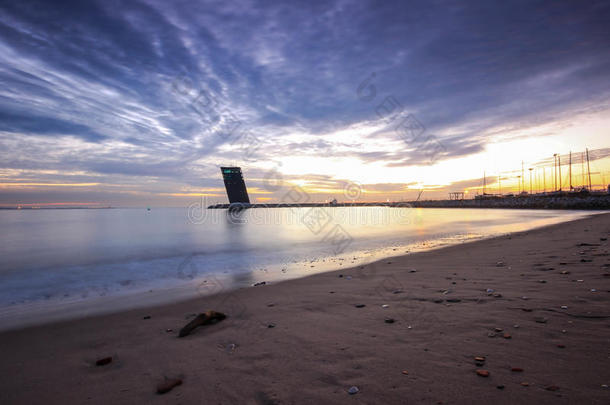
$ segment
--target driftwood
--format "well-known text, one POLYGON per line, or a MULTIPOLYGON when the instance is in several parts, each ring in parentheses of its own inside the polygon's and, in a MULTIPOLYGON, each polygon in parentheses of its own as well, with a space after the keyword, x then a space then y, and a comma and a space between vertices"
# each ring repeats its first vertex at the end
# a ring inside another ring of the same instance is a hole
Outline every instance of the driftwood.
POLYGON ((190 334, 197 327, 216 323, 221 321, 225 319, 226 315, 222 313, 214 311, 207 311, 198 315, 190 322, 182 328, 179 332, 179 337, 184 337, 190 334))

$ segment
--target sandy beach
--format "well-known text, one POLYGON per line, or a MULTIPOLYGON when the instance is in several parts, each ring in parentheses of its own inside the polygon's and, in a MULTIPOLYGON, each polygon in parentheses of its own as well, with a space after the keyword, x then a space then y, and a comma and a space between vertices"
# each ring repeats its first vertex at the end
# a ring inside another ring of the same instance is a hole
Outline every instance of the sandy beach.
POLYGON ((366 265, 275 284, 268 284, 162 306, 8 331, 0 333, 0 404, 131 404, 135 403, 270 404, 351 403, 384 404, 465 404, 470 403, 605 404, 610 401, 610 246, 610 213, 503 237, 388 259, 366 265), (195 329, 190 335, 179 339, 178 331, 196 315, 211 309, 228 315, 223 321, 195 329), (182 384, 161 395, 156 392, 158 385, 168 379, 180 379, 182 384), (96 366, 96 361, 110 357, 108 364, 96 366), (352 387, 358 387, 353 395, 347 391, 352 387))

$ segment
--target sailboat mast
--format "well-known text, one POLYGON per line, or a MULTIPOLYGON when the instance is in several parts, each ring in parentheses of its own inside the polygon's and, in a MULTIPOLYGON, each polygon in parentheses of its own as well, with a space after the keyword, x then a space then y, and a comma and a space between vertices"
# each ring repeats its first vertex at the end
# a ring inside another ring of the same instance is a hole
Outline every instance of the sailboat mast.
POLYGON ((591 179, 590 164, 588 148, 586 148, 587 167, 588 175, 589 190, 591 191, 592 190, 591 179))
POLYGON ((570 191, 572 191, 572 151, 570 151, 570 191))

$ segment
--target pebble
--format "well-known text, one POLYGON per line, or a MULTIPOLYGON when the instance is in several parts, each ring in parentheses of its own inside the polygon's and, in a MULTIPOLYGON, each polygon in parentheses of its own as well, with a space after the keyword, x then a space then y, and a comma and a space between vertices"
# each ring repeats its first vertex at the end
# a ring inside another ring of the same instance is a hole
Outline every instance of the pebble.
POLYGON ((503 331, 503 329, 498 327, 497 327, 494 329, 496 333, 497 331, 498 333, 503 331))
POLYGON ((518 328, 521 326, 518 324, 513 325, 514 328, 518 328))
POLYGON ((253 284, 253 286, 262 286, 266 285, 266 281, 261 281, 263 282, 258 282, 253 284))
POLYGON ((565 271, 561 271, 561 274, 565 275, 570 274, 570 273, 571 272, 567 271, 563 270, 565 271))
POLYGON ((410 269, 409 272, 410 273, 414 273, 418 271, 414 269, 410 269))
POLYGON ((387 304, 382 304, 381 307, 383 308, 387 308, 390 306, 387 304))
POLYGON ((598 290, 594 289, 589 290, 592 292, 596 292, 598 290))
POLYGON ((521 385, 525 387, 528 387, 529 385, 529 383, 527 382, 522 382, 521 385))
POLYGON ((560 309, 568 309, 568 307, 564 305, 560 307, 562 308, 560 309))
POLYGON ((536 317, 535 320, 535 322, 540 323, 547 323, 547 318, 543 317, 536 317))
POLYGON ((461 302, 461 299, 458 299, 455 298, 451 299, 447 299, 446 301, 450 303, 457 303, 461 302))
POLYGON ((489 288, 485 291, 488 293, 492 293, 496 290, 489 288))
POLYGON ((182 384, 182 380, 180 379, 168 379, 163 382, 158 384, 157 387, 157 394, 164 394, 170 391, 177 386, 178 386, 182 384))
POLYGON ((274 328, 276 325, 274 323, 270 323, 266 326, 269 328, 274 328))
POLYGON ((477 356, 473 358, 476 360, 474 361, 483 362, 487 359, 483 356, 477 356))
POLYGON ((511 339, 512 337, 510 334, 506 333, 504 333, 503 337, 506 339, 511 339))
POLYGON ((558 391, 559 389, 559 387, 555 385, 550 385, 552 386, 547 386, 545 389, 549 391, 558 391))
POLYGON ((403 375, 407 375, 410 373, 406 370, 403 370, 402 373, 403 375))
POLYGON ((476 374, 482 377, 488 377, 490 373, 489 372, 489 371, 481 369, 477 369, 476 372, 476 374))
POLYGON ((514 372, 521 372, 525 371, 521 368, 517 367, 515 367, 511 368, 511 371, 514 372))
POLYGON ((528 300, 530 298, 526 296, 522 296, 521 299, 526 300, 528 300))
POLYGON ((359 388, 355 386, 353 386, 348 389, 348 393, 351 395, 357 394, 359 392, 359 388))
POLYGON ((396 321, 392 318, 387 318, 383 321, 386 323, 391 324, 395 322, 396 321))
POLYGON ((605 384, 602 384, 601 387, 605 389, 609 388, 609 385, 605 384))
POLYGON ((365 304, 356 304, 355 307, 358 308, 362 308, 366 306, 365 304))
POLYGON ((495 388, 502 390, 506 387, 503 385, 499 385, 495 388))
POLYGON ((495 337, 497 335, 493 332, 489 332, 487 336, 491 338, 495 337))
POLYGON ((146 320, 151 319, 151 316, 149 315, 145 316, 141 319, 146 320))
POLYGON ((108 357, 102 358, 97 360, 96 362, 96 366, 103 366, 108 364, 112 362, 113 358, 110 356, 108 357))

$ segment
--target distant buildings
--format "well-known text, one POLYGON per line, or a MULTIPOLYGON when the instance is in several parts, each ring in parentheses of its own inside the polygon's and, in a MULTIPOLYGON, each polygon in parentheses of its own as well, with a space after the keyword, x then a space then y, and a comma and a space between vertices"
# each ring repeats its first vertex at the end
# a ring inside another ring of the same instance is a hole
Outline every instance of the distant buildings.
POLYGON ((250 204, 250 202, 246 187, 240 167, 221 167, 224 182, 230 204, 239 203, 246 204, 250 204))

